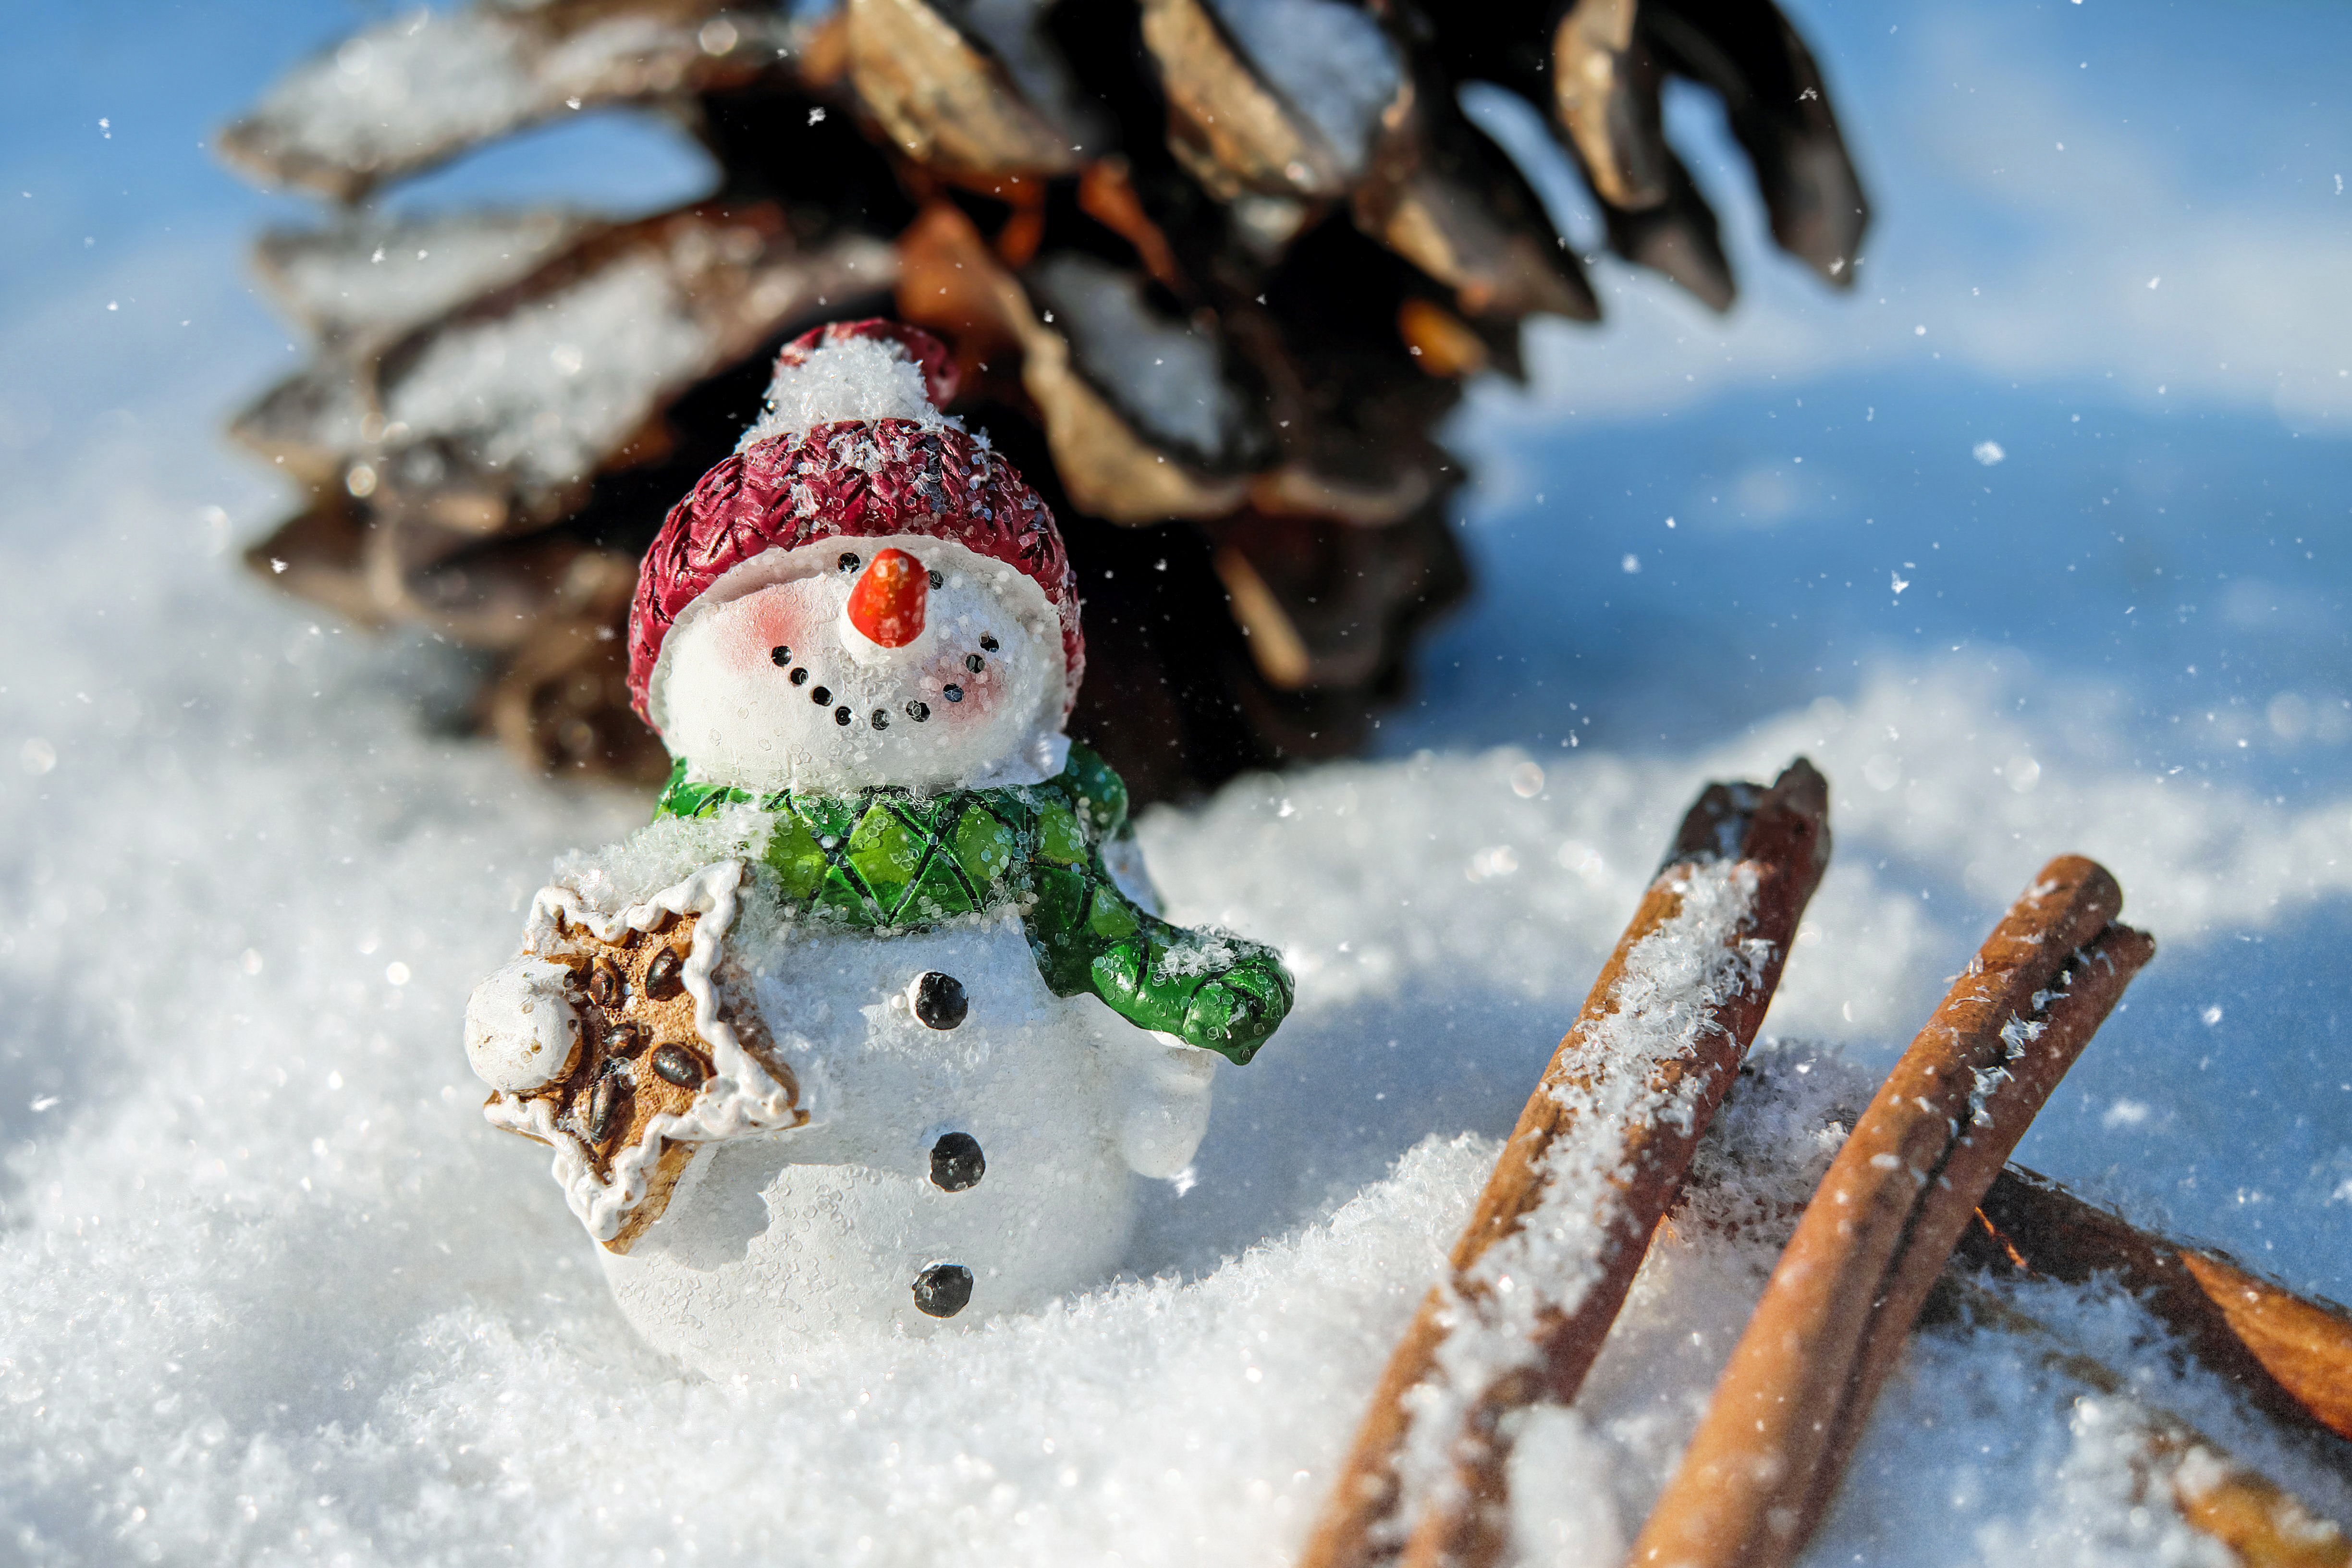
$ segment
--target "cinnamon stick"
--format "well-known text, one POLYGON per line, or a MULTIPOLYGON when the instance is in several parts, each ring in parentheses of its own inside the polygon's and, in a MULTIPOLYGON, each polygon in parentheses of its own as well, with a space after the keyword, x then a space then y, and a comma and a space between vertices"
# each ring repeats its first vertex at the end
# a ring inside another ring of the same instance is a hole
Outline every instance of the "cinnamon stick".
POLYGON ((1716 1389, 1707 1413, 1633 1547, 1631 1562, 1696 1568, 1781 1568, 1796 1557, 1826 1509, 1880 1387, 1960 1234, 2026 1127, 2155 948, 2150 937, 2116 922, 2122 892, 2104 868, 2076 856, 2053 859, 2006 915, 1873 1100, 1811 1201, 1716 1389))
POLYGON ((1391 1557, 1409 1534, 1418 1553, 1442 1551, 1465 1563, 1492 1562, 1507 1537, 1500 1485, 1507 1448, 1499 1416, 1535 1399, 1572 1400, 1620 1309, 1654 1227, 1677 1194, 1692 1155, 1765 1016, 1801 914, 1828 862, 1827 783, 1801 757, 1770 786, 1713 784, 1688 812, 1666 860, 1534 1090, 1451 1258, 1448 1278, 1426 1298, 1385 1371, 1350 1453, 1301 1559, 1301 1568, 1353 1568, 1391 1557), (1428 1484, 1409 1502, 1399 1460, 1408 1445, 1427 1452, 1428 1484))
MULTIPOLYGON (((2223 1544, 2239 1562, 2263 1568, 2346 1568, 2352 1563, 2352 1546, 2339 1524, 2314 1512, 2308 1505, 2237 1458, 2174 1413, 2144 1407, 2135 1468, 2168 1490, 2185 1524, 2223 1544)), ((1948 1271, 1937 1284, 1927 1310, 1932 1315, 2044 1340, 2051 1345, 2042 1359, 2053 1370, 2107 1396, 2129 1399, 2133 1392, 2128 1379, 2074 1345, 2042 1321, 1948 1271)))
POLYGON ((1979 1268, 2083 1283, 2097 1274, 2110 1274, 2179 1334, 2185 1348, 2215 1372, 2237 1384, 2252 1403, 2275 1416, 2352 1440, 2352 1313, 2340 1305, 2301 1296, 2279 1282, 2253 1274, 2221 1252, 2187 1247, 2145 1231, 2031 1171, 2011 1166, 1993 1182, 1963 1235, 1957 1255, 1979 1268))

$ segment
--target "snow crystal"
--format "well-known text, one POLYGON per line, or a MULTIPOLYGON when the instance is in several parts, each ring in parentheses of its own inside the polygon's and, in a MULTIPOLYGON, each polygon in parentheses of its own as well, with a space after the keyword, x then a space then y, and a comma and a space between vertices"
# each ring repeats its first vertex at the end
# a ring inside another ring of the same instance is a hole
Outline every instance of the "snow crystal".
POLYGON ((283 76, 256 107, 254 120, 295 132, 310 153, 364 169, 409 156, 422 147, 488 137, 524 118, 537 99, 518 26, 497 15, 468 11, 440 16, 422 9, 347 40, 336 50, 283 76))
POLYGON ((1314 125, 1339 157, 1343 170, 1351 178, 1363 169, 1381 112, 1394 100, 1403 81, 1395 50, 1370 13, 1339 0, 1211 0, 1217 14, 1252 61, 1314 125))
POLYGON ((390 332, 414 325, 525 275, 579 234, 590 220, 571 212, 539 210, 483 213, 401 220, 362 218, 334 228, 313 232, 279 232, 265 237, 260 249, 287 309, 322 337, 331 341, 390 332))
POLYGON ((590 909, 608 914, 646 900, 714 861, 730 858, 757 859, 763 850, 774 819, 751 802, 725 805, 703 817, 662 817, 599 849, 571 849, 554 858, 550 881, 577 891, 590 909))
MULTIPOLYGON (((857 336, 826 343, 796 365, 779 365, 766 395, 763 414, 742 436, 736 449, 740 451, 760 441, 798 434, 815 426, 836 421, 893 419, 911 421, 930 428, 963 429, 961 420, 941 414, 930 402, 922 368, 895 342, 857 336)), ((863 455, 859 464, 875 472, 888 459, 870 442, 852 444, 863 455)))
POLYGON ((1154 967, 1160 978, 1224 973, 1238 961, 1239 954, 1225 933, 1211 929, 1185 931, 1160 952, 1154 967))
POLYGON ((386 418, 405 427, 411 443, 440 437, 461 444, 487 468, 509 470, 520 483, 557 485, 589 477, 618 441, 644 421, 653 395, 702 367, 712 350, 711 334, 693 315, 664 263, 641 256, 599 271, 533 309, 442 332, 384 392, 386 418))
POLYGON ((1049 257, 1034 270, 1033 285, 1072 344, 1076 359, 1094 384, 1158 439, 1184 447, 1204 459, 1216 459, 1234 442, 1244 413, 1223 381, 1215 342, 1188 323, 1165 318, 1147 304, 1139 279, 1089 257, 1066 252, 1049 257))
MULTIPOLYGON (((323 161, 344 169, 373 172, 408 168, 585 102, 674 89, 710 54, 694 20, 623 15, 588 22, 567 34, 487 7, 446 12, 419 9, 361 34, 280 77, 238 130, 266 153, 292 152, 302 161, 323 161)), ((730 28, 730 42, 756 50, 782 47, 789 30, 743 15, 730 28)))

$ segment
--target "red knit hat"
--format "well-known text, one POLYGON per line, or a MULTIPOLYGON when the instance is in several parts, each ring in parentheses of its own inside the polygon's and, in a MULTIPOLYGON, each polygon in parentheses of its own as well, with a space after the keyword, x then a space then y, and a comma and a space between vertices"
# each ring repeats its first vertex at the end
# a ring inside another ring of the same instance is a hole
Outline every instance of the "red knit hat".
MULTIPOLYGON (((772 550, 791 550, 833 538, 919 535, 945 540, 1016 568, 1036 584, 1059 616, 1065 658, 1063 713, 1070 711, 1083 675, 1084 651, 1075 577, 1054 517, 1013 468, 979 439, 927 410, 925 418, 876 416, 881 410, 859 408, 802 430, 751 442, 710 469, 670 512, 643 560, 631 613, 629 682, 633 707, 650 724, 649 689, 665 641, 677 616, 727 572, 772 550)), ((795 340, 778 355, 778 376, 807 365, 818 351, 860 339, 885 342, 920 368, 933 410, 953 394, 956 373, 944 347, 929 334, 898 322, 871 320, 826 325, 795 340)))

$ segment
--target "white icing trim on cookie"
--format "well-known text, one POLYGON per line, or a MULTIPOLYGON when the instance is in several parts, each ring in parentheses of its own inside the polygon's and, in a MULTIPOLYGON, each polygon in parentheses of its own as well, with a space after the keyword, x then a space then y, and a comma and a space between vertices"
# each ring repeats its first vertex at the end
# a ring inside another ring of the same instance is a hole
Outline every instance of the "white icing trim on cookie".
POLYGON ((646 1195, 648 1175, 659 1158, 663 1142, 711 1142, 796 1128, 810 1121, 793 1089, 779 1082, 743 1046, 734 1027, 721 1018, 714 978, 736 910, 746 868, 732 859, 718 862, 614 914, 596 910, 574 889, 549 885, 536 895, 526 924, 525 951, 545 955, 562 940, 558 921, 580 925, 599 942, 616 942, 631 931, 649 931, 673 915, 700 915, 680 980, 693 1000, 696 1029, 710 1051, 714 1069, 685 1112, 649 1117, 640 1140, 611 1158, 609 1181, 598 1181, 585 1144, 556 1122, 559 1109, 552 1101, 501 1091, 485 1105, 484 1114, 493 1125, 545 1142, 555 1150, 551 1170, 572 1210, 595 1240, 609 1241, 646 1195))

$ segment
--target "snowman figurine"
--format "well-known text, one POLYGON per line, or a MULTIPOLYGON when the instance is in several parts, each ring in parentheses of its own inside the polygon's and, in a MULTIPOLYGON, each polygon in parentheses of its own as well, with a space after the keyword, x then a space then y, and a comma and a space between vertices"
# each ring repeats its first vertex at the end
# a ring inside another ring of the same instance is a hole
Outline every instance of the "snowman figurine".
POLYGON ((1288 1011, 1293 981, 1268 948, 1160 920, 1114 771, 1062 732, 1084 669, 1076 582, 1053 516, 1010 466, 946 415, 954 367, 935 339, 891 321, 826 326, 782 351, 763 418, 670 514, 646 557, 630 623, 631 694, 676 761, 652 824, 617 847, 567 859, 532 904, 522 954, 476 989, 465 1037, 493 1124, 542 1141, 625 1315, 654 1346, 709 1374, 757 1373, 844 1331, 927 1332, 1029 1309, 1115 1269, 1134 1221, 1135 1177, 1177 1176, 1202 1137, 1218 1060, 1245 1063, 1288 1011))

